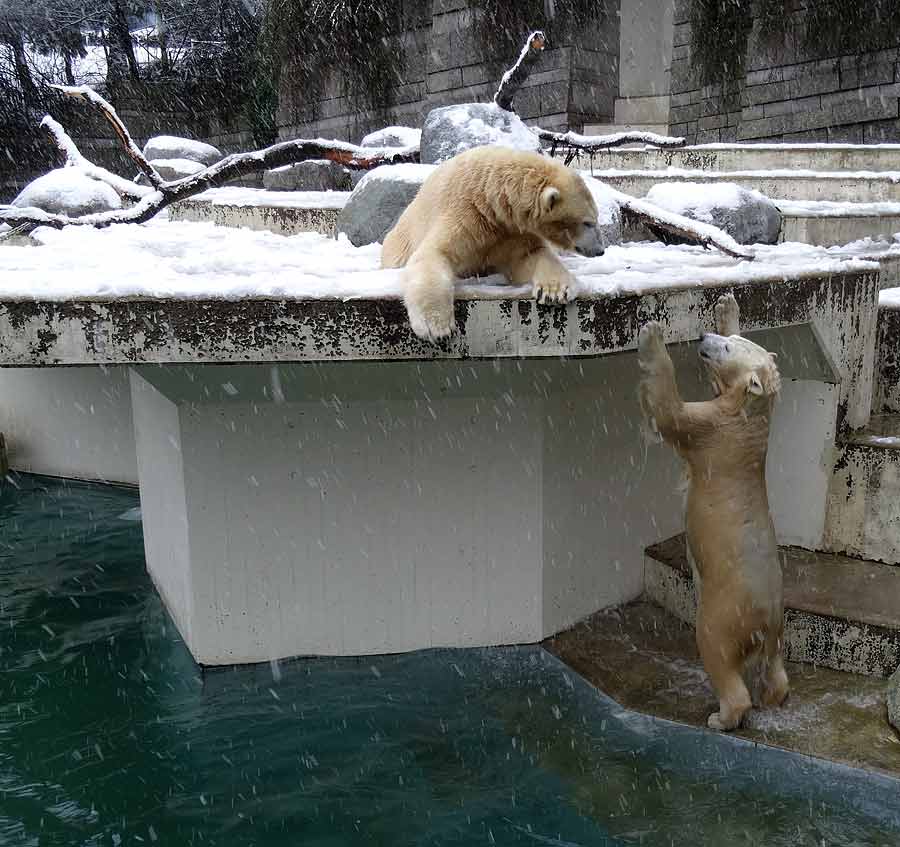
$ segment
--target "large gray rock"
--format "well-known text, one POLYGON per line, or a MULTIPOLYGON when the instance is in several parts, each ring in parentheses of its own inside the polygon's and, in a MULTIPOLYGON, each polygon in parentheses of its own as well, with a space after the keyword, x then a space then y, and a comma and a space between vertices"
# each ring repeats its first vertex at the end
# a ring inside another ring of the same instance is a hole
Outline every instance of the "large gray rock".
POLYGON ((777 244, 782 222, 782 215, 773 202, 757 191, 744 188, 734 183, 710 183, 666 182, 653 185, 645 199, 649 202, 667 210, 701 222, 711 224, 723 230, 740 244, 777 244))
POLYGON ((889 679, 888 684, 887 702, 888 712, 888 720, 896 730, 900 731, 900 666, 889 679))
POLYGON ((493 103, 467 103, 433 109, 427 116, 423 127, 421 141, 421 162, 430 164, 442 162, 474 147, 491 144, 535 152, 541 149, 539 139, 521 120, 516 114, 502 109, 493 103))
MULTIPOLYGON (((175 180, 194 175, 205 169, 205 165, 190 159, 176 158, 174 159, 151 159, 150 163, 165 181, 175 180)), ((142 184, 149 184, 146 176, 142 173, 138 181, 142 184)))
POLYGON ((300 191, 326 191, 332 190, 345 191, 351 189, 350 173, 342 166, 327 160, 311 160, 266 171, 263 178, 264 187, 269 190, 300 191))
POLYGON ((621 207, 612 189, 599 180, 591 176, 589 172, 583 171, 581 174, 592 195, 598 210, 597 229, 604 250, 612 245, 620 243, 623 239, 623 221, 621 207))
POLYGON ((144 156, 149 160, 158 159, 164 160, 173 159, 187 159, 208 166, 214 164, 223 158, 223 154, 214 146, 194 140, 175 136, 158 136, 149 139, 143 149, 144 156))
POLYGON ((337 220, 336 232, 345 234, 355 247, 382 241, 408 205, 415 197, 421 185, 433 170, 433 166, 417 164, 382 165, 367 173, 357 184, 337 220))
POLYGON ((360 145, 365 148, 403 148, 417 146, 421 143, 422 130, 416 128, 401 126, 390 126, 368 134, 361 140, 360 145))
POLYGON ((91 178, 75 167, 65 167, 51 171, 28 184, 11 203, 18 208, 34 207, 53 214, 61 214, 74 217, 120 209, 122 205, 119 195, 108 185, 91 178))

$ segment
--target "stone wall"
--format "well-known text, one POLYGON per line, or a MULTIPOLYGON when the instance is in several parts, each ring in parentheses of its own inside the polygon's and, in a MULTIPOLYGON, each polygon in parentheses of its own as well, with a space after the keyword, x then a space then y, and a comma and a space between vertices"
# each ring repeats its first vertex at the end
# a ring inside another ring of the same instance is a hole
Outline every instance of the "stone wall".
MULTIPOLYGON (((479 43, 474 22, 478 0, 414 0, 412 26, 394 41, 396 49, 402 52, 404 71, 399 84, 393 88, 390 106, 380 109, 359 109, 360 104, 347 95, 345 82, 337 72, 329 79, 322 97, 313 104, 290 70, 283 74, 278 119, 280 137, 321 136, 357 141, 367 132, 392 123, 420 126, 430 108, 462 102, 491 100, 505 66, 485 60, 485 47, 479 43)), ((617 68, 619 37, 618 0, 596 0, 609 6, 609 13, 601 24, 583 27, 569 43, 551 43, 515 100, 516 111, 526 120, 549 129, 582 129, 585 124, 610 120, 618 85, 617 68)), ((516 58, 510 55, 507 64, 516 58)))
POLYGON ((900 48, 826 57, 812 56, 803 49, 807 0, 788 0, 783 30, 778 38, 763 37, 759 20, 754 20, 748 40, 744 74, 741 78, 704 86, 692 54, 705 34, 692 34, 690 20, 691 0, 677 0, 674 21, 674 47, 671 73, 670 130, 673 135, 683 135, 692 143, 761 141, 860 143, 900 142, 900 48))

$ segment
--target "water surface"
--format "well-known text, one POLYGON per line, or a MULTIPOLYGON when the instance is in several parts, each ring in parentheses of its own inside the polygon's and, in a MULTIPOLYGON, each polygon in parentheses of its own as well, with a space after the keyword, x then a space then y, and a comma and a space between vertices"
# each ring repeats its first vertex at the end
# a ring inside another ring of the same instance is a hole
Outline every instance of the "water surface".
POLYGON ((145 574, 137 495, 128 489, 19 476, 0 487, 0 845, 303 845, 309 847, 356 845, 707 845, 842 845, 900 845, 900 783, 624 712, 539 648, 439 651, 366 659, 308 660, 203 672, 195 666, 145 574))

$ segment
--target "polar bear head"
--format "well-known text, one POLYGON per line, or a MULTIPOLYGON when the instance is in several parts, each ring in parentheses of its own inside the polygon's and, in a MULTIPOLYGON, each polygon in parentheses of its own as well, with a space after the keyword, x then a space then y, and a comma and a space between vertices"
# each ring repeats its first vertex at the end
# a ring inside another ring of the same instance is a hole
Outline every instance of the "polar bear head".
POLYGON ((598 225, 598 210, 592 194, 578 173, 566 167, 560 166, 549 172, 550 178, 539 193, 536 214, 537 229, 540 235, 562 250, 573 251, 589 257, 603 255, 605 247, 598 225))
POLYGON ((716 395, 725 395, 733 398, 742 406, 756 398, 774 399, 780 390, 781 379, 774 355, 741 335, 724 336, 708 333, 703 336, 699 348, 699 356, 708 368, 716 395))

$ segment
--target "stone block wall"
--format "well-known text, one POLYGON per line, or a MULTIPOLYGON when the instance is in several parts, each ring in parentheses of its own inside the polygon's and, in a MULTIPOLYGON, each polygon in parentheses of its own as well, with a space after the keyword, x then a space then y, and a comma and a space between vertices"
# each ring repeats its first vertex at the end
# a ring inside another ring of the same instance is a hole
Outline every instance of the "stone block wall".
POLYGON ((748 40, 743 77, 705 86, 692 56, 704 34, 691 32, 691 0, 676 0, 673 57, 671 73, 670 133, 685 136, 690 143, 763 141, 857 143, 900 142, 900 49, 896 48, 820 58, 804 52, 807 0, 794 0, 787 5, 783 36, 763 38, 759 19, 754 20, 748 40))
MULTIPOLYGON (((404 71, 401 80, 392 90, 391 105, 381 109, 363 109, 348 95, 341 74, 333 74, 317 104, 310 104, 288 68, 283 75, 278 118, 279 137, 320 136, 356 141, 368 132, 391 123, 420 126, 427 112, 436 107, 464 102, 491 100, 505 66, 488 60, 484 46, 480 44, 474 24, 479 4, 476 0, 412 0, 412 26, 393 41, 403 56, 404 71)), ((551 43, 515 100, 516 111, 527 121, 553 130, 582 129, 584 124, 607 120, 613 115, 613 102, 618 88, 618 0, 596 0, 609 5, 609 12, 601 24, 583 27, 570 43, 551 43)), ((505 65, 511 64, 516 55, 510 55, 505 65)))

